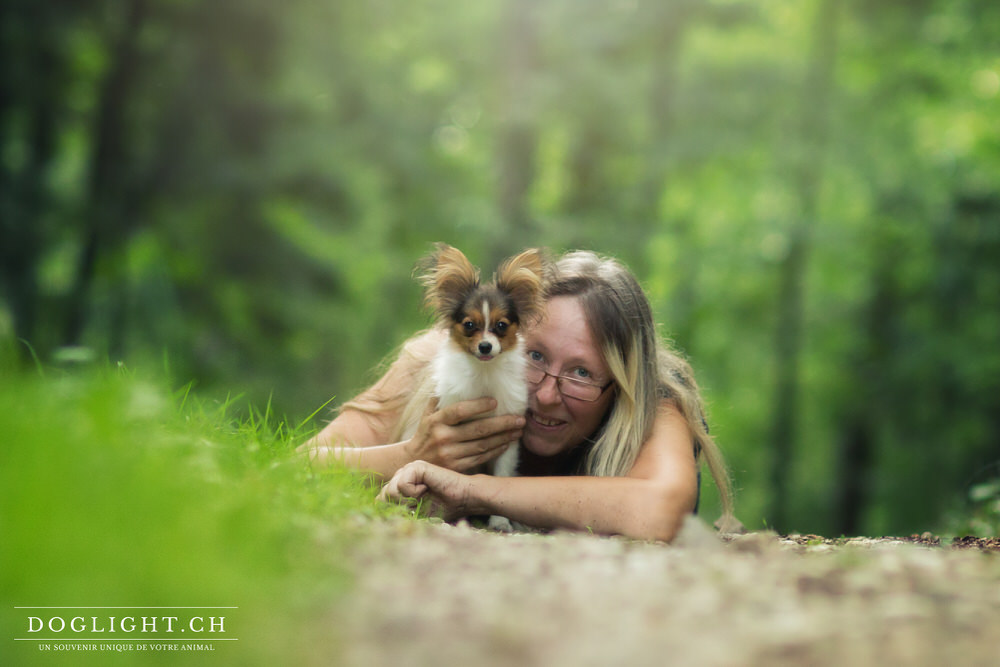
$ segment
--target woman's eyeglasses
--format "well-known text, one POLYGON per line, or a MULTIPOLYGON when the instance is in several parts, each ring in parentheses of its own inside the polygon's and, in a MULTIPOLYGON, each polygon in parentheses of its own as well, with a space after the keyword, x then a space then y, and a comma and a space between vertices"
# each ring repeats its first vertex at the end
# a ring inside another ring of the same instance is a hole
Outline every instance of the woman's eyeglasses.
POLYGON ((566 376, 549 373, 544 366, 535 360, 529 359, 526 369, 525 379, 531 384, 537 385, 543 382, 546 376, 550 376, 554 378, 560 392, 563 396, 586 402, 596 402, 613 382, 612 380, 603 386, 566 376))

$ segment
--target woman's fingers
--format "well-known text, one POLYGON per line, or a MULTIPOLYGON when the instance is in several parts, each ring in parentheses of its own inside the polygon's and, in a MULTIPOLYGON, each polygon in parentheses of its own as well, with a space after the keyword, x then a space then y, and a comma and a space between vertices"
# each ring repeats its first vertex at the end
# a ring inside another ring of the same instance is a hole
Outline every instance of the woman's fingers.
POLYGON ((524 424, 524 416, 514 415, 503 415, 505 416, 490 417, 481 419, 453 427, 459 441, 472 441, 491 437, 503 433, 519 430, 524 424))
POLYGON ((463 515, 468 504, 469 484, 470 477, 445 468, 420 461, 416 461, 406 465, 398 471, 394 479, 399 494, 406 499, 421 499, 421 512, 451 520, 463 515))
POLYGON ((414 461, 401 468, 385 486, 379 495, 379 500, 395 502, 413 507, 420 503, 421 513, 446 517, 454 512, 455 502, 448 494, 442 495, 441 488, 443 482, 446 488, 452 486, 443 481, 449 479, 448 475, 463 477, 456 473, 450 472, 422 461, 414 461))
POLYGON ((461 471, 465 471, 489 462, 497 458, 518 440, 519 436, 511 434, 502 434, 481 440, 465 448, 463 454, 456 459, 461 471))
POLYGON ((385 485, 378 496, 380 500, 385 501, 403 502, 417 500, 427 492, 428 486, 422 482, 422 465, 416 465, 424 462, 415 462, 400 469, 385 485))
MULTIPOLYGON (((454 426, 495 409, 497 405, 496 400, 490 397, 484 397, 455 403, 446 407, 440 411, 440 416, 442 423, 454 426)), ((437 405, 437 399, 435 399, 432 404, 437 405)))
POLYGON ((462 472, 496 458, 508 444, 521 438, 524 421, 523 415, 481 416, 497 408, 495 399, 488 397, 459 402, 437 410, 437 399, 428 406, 417 432, 409 442, 408 449, 413 460, 423 460, 454 470, 462 472))
POLYGON ((449 457, 453 463, 450 468, 459 472, 467 472, 471 469, 493 460, 500 456, 508 447, 519 439, 519 432, 507 432, 474 441, 469 441, 457 444, 449 448, 449 457))
POLYGON ((420 498, 428 491, 428 486, 424 483, 409 479, 402 479, 397 487, 399 496, 415 500, 420 498))

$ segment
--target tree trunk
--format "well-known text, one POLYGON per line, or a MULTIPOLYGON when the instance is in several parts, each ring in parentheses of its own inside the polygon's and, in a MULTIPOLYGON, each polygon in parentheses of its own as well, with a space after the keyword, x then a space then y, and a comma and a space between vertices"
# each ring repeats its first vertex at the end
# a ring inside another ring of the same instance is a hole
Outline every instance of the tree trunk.
POLYGON ((790 231, 788 254, 780 267, 777 327, 775 338, 776 380, 773 403, 772 430, 773 455, 770 472, 771 504, 766 514, 769 525, 778 530, 787 530, 790 474, 794 454, 797 423, 801 408, 799 400, 799 360, 802 348, 805 284, 813 223, 819 211, 819 192, 822 181, 822 166, 828 129, 828 119, 836 53, 837 15, 840 3, 836 0, 820 0, 813 29, 813 48, 804 84, 798 137, 793 138, 796 157, 792 162, 791 176, 799 203, 799 217, 790 231))
MULTIPOLYGON (((45 221, 48 198, 47 174, 56 150, 57 109, 61 93, 60 85, 64 71, 52 11, 43 3, 29 3, 27 10, 17 17, 18 9, 3 7, 4 24, 19 18, 24 24, 18 28, 31 35, 23 50, 4 32, 0 55, 7 62, 0 77, 0 131, 9 128, 6 118, 14 111, 17 97, 25 99, 25 116, 29 119, 26 158, 21 168, 16 170, 5 164, 0 164, 0 274, 11 305, 15 337, 24 342, 19 348, 23 361, 31 357, 30 345, 36 349, 44 348, 46 341, 37 341, 38 295, 37 269, 44 245, 45 221), (27 70, 26 85, 22 90, 9 64, 22 62, 27 70)), ((0 135, 0 144, 13 139, 0 135)))
MULTIPOLYGON (((656 27, 652 35, 656 41, 652 51, 655 67, 650 84, 649 108, 650 118, 650 133, 643 180, 640 184, 640 199, 636 217, 650 232, 662 224, 660 206, 665 193, 670 186, 669 155, 675 132, 675 104, 679 68, 682 52, 683 39, 691 20, 690 5, 682 4, 652 2, 644 8, 651 13, 650 20, 656 27)), ((694 319, 697 297, 696 289, 699 263, 693 247, 695 241, 692 219, 686 217, 669 221, 669 230, 677 247, 683 249, 670 272, 680 277, 676 280, 677 287, 670 299, 670 320, 667 325, 673 340, 681 349, 690 355, 695 329, 694 319)), ((648 271, 648 259, 644 250, 649 236, 641 235, 633 240, 633 271, 644 276, 648 271)))
MULTIPOLYGON (((81 343, 90 312, 92 284, 98 264, 103 260, 116 261, 110 250, 121 243, 128 198, 127 177, 128 163, 126 153, 126 111, 137 70, 138 35, 146 16, 146 0, 131 0, 125 7, 125 21, 111 57, 111 62, 99 95, 89 174, 86 228, 71 290, 62 340, 64 345, 75 346, 81 343)), ((124 303, 111 304, 113 309, 124 308, 124 303)))
POLYGON ((834 481, 834 527, 841 535, 856 535, 861 531, 864 511, 869 502, 872 473, 878 436, 878 425, 892 420, 893 407, 885 398, 891 391, 886 384, 887 368, 893 349, 893 326, 897 319, 901 297, 897 276, 901 235, 893 226, 896 219, 908 219, 911 213, 904 200, 897 199, 883 204, 885 216, 873 230, 872 255, 874 264, 871 277, 872 293, 856 329, 861 333, 859 351, 853 362, 852 397, 841 420, 840 437, 834 481))
POLYGON ((538 65, 538 35, 535 3, 531 0, 511 0, 507 5, 504 19, 502 59, 505 109, 501 124, 497 154, 499 178, 498 189, 498 206, 505 226, 493 246, 492 266, 525 245, 530 245, 537 236, 534 222, 529 211, 529 194, 535 178, 535 156, 537 144, 537 132, 534 101, 530 98, 531 80, 538 65))

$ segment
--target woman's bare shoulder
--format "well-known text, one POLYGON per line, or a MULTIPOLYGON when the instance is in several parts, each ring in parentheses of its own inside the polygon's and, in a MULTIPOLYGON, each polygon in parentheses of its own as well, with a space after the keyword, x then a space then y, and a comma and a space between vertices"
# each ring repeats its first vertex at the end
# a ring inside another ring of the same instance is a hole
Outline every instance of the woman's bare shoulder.
POLYGON ((434 356, 447 337, 447 332, 442 328, 436 327, 419 332, 403 343, 399 359, 407 357, 415 361, 426 363, 434 356))
POLYGON ((630 476, 654 478, 673 471, 679 462, 694 464, 694 437, 686 420, 674 401, 670 399, 665 399, 660 402, 650 435, 641 447, 630 476))
POLYGON ((401 385, 405 386, 421 376, 443 342, 447 333, 440 329, 430 329, 414 335, 403 343, 398 353, 372 388, 378 390, 401 385))

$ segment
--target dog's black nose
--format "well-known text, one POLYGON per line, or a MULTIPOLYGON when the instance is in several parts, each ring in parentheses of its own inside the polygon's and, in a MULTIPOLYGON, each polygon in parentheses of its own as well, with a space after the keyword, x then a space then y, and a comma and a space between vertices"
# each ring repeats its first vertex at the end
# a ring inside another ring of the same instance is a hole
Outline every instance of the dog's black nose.
POLYGON ((479 352, 484 355, 491 353, 493 347, 491 343, 487 341, 483 341, 479 343, 478 348, 479 352))

